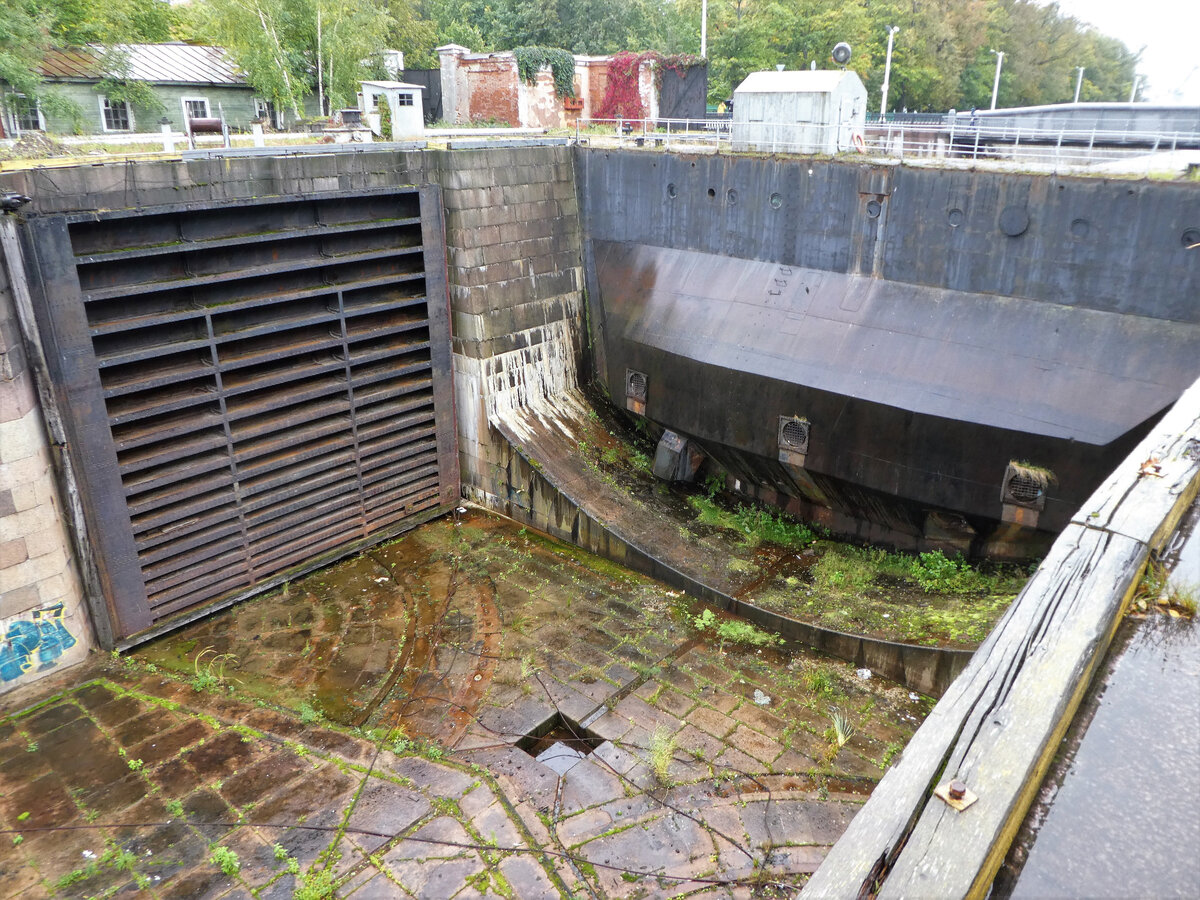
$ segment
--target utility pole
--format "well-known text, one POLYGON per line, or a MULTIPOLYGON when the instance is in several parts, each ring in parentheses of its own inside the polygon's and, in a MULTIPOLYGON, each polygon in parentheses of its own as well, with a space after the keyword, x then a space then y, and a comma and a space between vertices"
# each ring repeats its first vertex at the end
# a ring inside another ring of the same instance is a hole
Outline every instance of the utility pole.
POLYGON ((701 44, 700 54, 701 58, 707 58, 707 0, 702 0, 701 44))
POLYGON ((1141 75, 1135 75, 1129 101, 1130 103, 1134 103, 1138 88, 1140 87, 1141 75))
POLYGON ((888 96, 890 84, 890 70, 891 66, 894 36, 900 30, 898 26, 888 26, 888 42, 885 67, 885 74, 882 87, 880 114, 881 120, 885 116, 888 104, 888 96))
POLYGON ((1078 103, 1079 101, 1083 76, 1086 67, 1076 67, 1078 73, 1077 82, 1074 95, 1073 103, 1078 103))
POLYGON ((1002 64, 1004 56, 1004 52, 993 49, 989 51, 997 55, 997 62, 992 95, 990 109, 994 110, 996 107, 1002 64))

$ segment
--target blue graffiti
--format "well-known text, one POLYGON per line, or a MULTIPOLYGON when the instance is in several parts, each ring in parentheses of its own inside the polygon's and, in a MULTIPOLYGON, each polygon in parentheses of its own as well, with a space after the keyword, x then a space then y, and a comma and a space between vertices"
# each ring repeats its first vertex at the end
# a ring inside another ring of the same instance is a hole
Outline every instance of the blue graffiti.
POLYGON ((11 681, 25 674, 34 668, 36 662, 39 671, 53 667, 60 656, 78 642, 63 625, 64 604, 59 603, 53 606, 33 611, 28 621, 23 620, 14 622, 9 626, 0 648, 0 677, 5 681, 11 681))

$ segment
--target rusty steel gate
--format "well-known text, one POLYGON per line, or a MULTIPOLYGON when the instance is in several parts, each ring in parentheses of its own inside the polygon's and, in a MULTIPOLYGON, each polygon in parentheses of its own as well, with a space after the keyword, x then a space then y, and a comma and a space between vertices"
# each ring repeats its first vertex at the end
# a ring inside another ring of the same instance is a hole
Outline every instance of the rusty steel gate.
POLYGON ((444 247, 438 188, 315 195, 29 218, 22 238, 34 304, 83 510, 110 633, 106 642, 124 643, 271 586, 430 517, 456 501, 459 487, 453 407, 444 247))

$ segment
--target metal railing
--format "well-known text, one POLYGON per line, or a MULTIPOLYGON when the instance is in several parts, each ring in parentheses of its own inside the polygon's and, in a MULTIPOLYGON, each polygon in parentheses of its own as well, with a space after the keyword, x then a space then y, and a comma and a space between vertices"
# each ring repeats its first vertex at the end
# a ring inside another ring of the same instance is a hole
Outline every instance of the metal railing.
POLYGON ((914 163, 974 164, 988 163, 1025 169, 1116 171, 1137 173, 1165 168, 1185 169, 1188 160, 1164 155, 1176 151, 1195 151, 1191 162, 1200 162, 1200 134, 1190 131, 1157 133, 1103 130, 1037 129, 1008 122, 964 123, 956 117, 944 117, 943 125, 889 121, 868 123, 865 128, 807 123, 732 122, 728 119, 581 119, 574 124, 577 142, 659 149, 686 149, 716 152, 748 152, 834 155, 847 153, 914 163))

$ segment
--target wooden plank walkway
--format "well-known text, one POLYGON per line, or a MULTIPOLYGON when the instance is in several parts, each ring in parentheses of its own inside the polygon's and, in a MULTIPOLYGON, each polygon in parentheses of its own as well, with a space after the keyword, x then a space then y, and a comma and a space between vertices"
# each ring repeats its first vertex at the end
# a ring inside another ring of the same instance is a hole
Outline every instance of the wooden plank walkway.
POLYGON ((1094 493, 1054 544, 1046 559, 958 679, 953 683, 805 888, 805 896, 845 898, 984 897, 1095 670, 1099 665, 1152 553, 1163 546, 1200 489, 1200 380, 1186 391, 1154 430, 1094 493), (979 800, 960 813, 932 793, 950 780, 963 781, 979 800))

